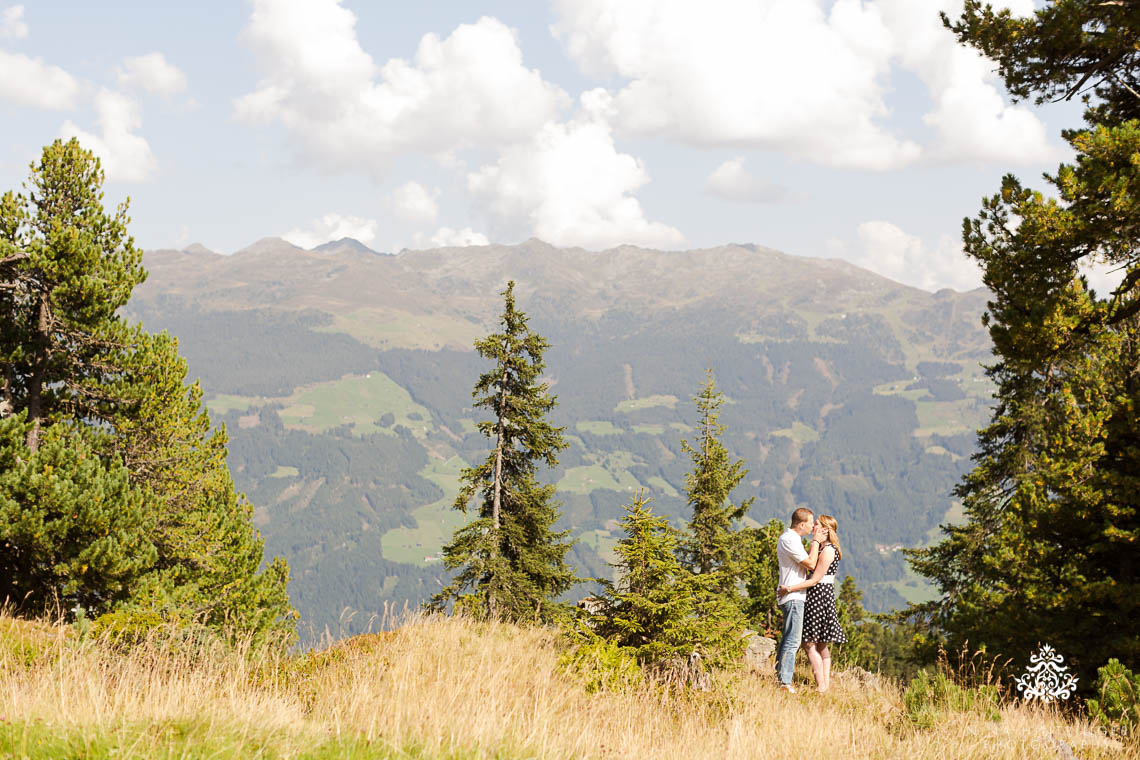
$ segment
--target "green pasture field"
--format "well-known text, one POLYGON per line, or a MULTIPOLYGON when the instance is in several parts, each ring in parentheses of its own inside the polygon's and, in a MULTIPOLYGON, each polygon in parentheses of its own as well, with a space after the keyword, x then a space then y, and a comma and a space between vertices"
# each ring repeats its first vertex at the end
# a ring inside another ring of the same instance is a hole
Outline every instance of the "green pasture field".
POLYGON ((394 427, 398 424, 409 428, 415 436, 421 438, 434 428, 429 411, 413 401, 409 393, 382 372, 373 371, 364 376, 348 376, 339 380, 320 384, 297 392, 284 402, 289 405, 278 413, 285 425, 313 432, 322 432, 349 423, 358 435, 381 433, 395 436, 394 427), (391 413, 396 421, 389 427, 383 428, 377 423, 385 413, 391 413))
POLYGON ((913 434, 917 437, 926 437, 933 434, 950 435, 975 431, 986 424, 990 416, 990 410, 973 397, 969 397, 957 401, 939 402, 922 400, 915 402, 919 423, 913 434))
POLYGON ((598 464, 581 466, 568 469, 558 484, 558 490, 572 493, 587 494, 595 490, 602 489, 624 492, 631 492, 641 487, 640 482, 632 475, 623 469, 613 473, 608 468, 598 464))
POLYGON ((679 496, 678 492, 670 483, 660 476, 653 476, 647 480, 647 485, 651 488, 654 493, 658 493, 673 497, 679 496))
POLYGON ((581 421, 577 423, 575 427, 579 431, 601 436, 610 435, 617 435, 625 432, 620 428, 616 427, 611 421, 600 421, 594 420, 592 421, 581 421))
POLYGON ((608 530, 602 529, 586 531, 578 536, 576 540, 594 550, 603 561, 612 564, 618 559, 614 550, 620 540, 608 530))
POLYGON ((615 408, 615 412, 629 413, 634 411, 658 407, 666 407, 671 409, 675 408, 678 401, 677 397, 670 395, 654 395, 648 397, 632 399, 623 401, 617 404, 615 408))
POLYGON ((770 435, 787 437, 800 444, 818 441, 819 437, 818 432, 799 421, 795 421, 791 427, 771 431, 770 435))
POLYGON ((487 331, 484 326, 459 317, 441 314, 418 314, 385 310, 363 309, 343 314, 335 314, 332 324, 317 329, 322 332, 345 333, 368 345, 381 349, 401 348, 435 350, 446 348, 469 349, 475 340, 485 336, 487 331))
POLYGON ((441 560, 426 560, 425 557, 439 557, 443 545, 451 540, 454 532, 470 518, 451 508, 459 492, 460 471, 468 465, 460 456, 454 456, 447 460, 432 459, 419 474, 439 486, 444 492, 444 496, 435 502, 416 508, 410 513, 417 523, 417 528, 396 528, 385 533, 381 539, 381 549, 384 559, 423 567, 441 560))

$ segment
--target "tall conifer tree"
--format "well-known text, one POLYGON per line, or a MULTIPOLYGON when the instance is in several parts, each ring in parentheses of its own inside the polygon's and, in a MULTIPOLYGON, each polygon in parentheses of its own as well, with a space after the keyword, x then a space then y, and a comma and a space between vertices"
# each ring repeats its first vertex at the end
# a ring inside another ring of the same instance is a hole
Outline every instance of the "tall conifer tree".
POLYGON ((478 422, 479 431, 495 444, 486 461, 461 473, 461 490, 453 507, 465 513, 472 498, 479 500, 478 517, 454 533, 453 540, 442 550, 446 567, 459 570, 452 583, 431 599, 428 606, 440 610, 453 600, 458 608, 481 617, 514 621, 549 621, 566 612, 566 606, 553 601, 577 580, 563 559, 572 544, 566 541, 567 533, 552 530, 560 512, 553 485, 541 485, 536 478, 539 465, 557 466, 557 453, 566 447, 562 430, 545 419, 556 403, 541 380, 548 341, 529 330, 527 315, 516 309, 513 280, 503 293, 504 308, 500 321, 502 331, 475 342, 477 353, 496 364, 478 379, 473 392, 474 406, 489 411, 493 419, 478 422))
POLYGON ((1095 682, 1096 669, 1114 656, 1133 669, 1140 665, 1140 565, 1135 556, 1140 537, 1140 243, 1140 119, 1140 93, 1137 72, 1140 13, 1134 3, 1054 0, 1026 19, 968 0, 962 16, 950 26, 959 39, 995 59, 1011 93, 1043 101, 1086 93, 1086 128, 1064 132, 1077 157, 1048 178, 1060 199, 1048 198, 1007 175, 998 194, 986 199, 979 217, 964 223, 965 250, 984 267, 984 282, 993 294, 986 317, 997 360, 987 371, 997 385, 997 402, 990 425, 980 432, 976 467, 958 488, 968 518, 964 524, 944 527, 948 536, 936 546, 910 554, 913 567, 939 584, 943 599, 920 607, 956 645, 963 641, 1022 661, 1044 640, 1056 647, 1079 672, 1084 686, 1095 682), (1123 283, 1104 298, 1092 292, 1077 267, 1099 261, 1124 270, 1123 283))
POLYGON ((729 496, 747 473, 743 460, 732 461, 721 440, 725 427, 719 423, 719 412, 725 398, 717 389, 710 367, 699 393, 695 398, 699 416, 697 437, 694 445, 682 440, 682 448, 692 458, 693 468, 686 476, 686 494, 692 514, 680 550, 686 565, 692 572, 703 575, 717 573, 719 594, 743 609, 744 602, 738 586, 747 574, 748 552, 745 536, 737 526, 753 502, 752 497, 733 505, 729 496))
POLYGON ((120 204, 112 216, 102 206, 103 173, 97 159, 74 140, 56 142, 44 149, 40 163, 32 165, 27 196, 8 191, 0 199, 0 366, 3 370, 3 394, 15 410, 25 410, 29 424, 26 443, 33 452, 39 447, 41 427, 64 416, 105 422, 108 398, 105 385, 122 371, 117 359, 129 344, 129 327, 118 311, 129 300, 132 289, 146 278, 141 263, 142 254, 127 233, 127 203, 120 204))

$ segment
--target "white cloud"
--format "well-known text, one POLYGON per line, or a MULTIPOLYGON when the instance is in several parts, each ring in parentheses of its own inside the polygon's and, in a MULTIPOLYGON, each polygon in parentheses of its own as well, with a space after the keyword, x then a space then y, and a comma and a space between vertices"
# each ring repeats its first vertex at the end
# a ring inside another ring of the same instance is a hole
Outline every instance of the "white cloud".
MULTIPOLYGON (((991 64, 973 50, 961 47, 942 25, 937 12, 960 13, 963 0, 707 0, 699 4, 681 0, 554 0, 558 19, 551 29, 587 74, 624 80, 613 92, 612 120, 623 132, 661 136, 694 145, 778 150, 829 166, 879 170, 896 168, 922 159, 937 162, 983 161, 1032 163, 1056 158, 1044 125, 1031 110, 1005 102, 991 64), (922 120, 934 132, 930 145, 922 147, 890 130, 891 74, 899 68, 916 73, 925 86, 933 104, 922 120)), ((1006 2, 1017 15, 1032 13, 1033 0, 1006 2)))
POLYGON ((892 40, 875 5, 857 0, 762 0, 708 0, 700 4, 682 0, 555 0, 559 18, 552 30, 583 69, 599 77, 616 75, 630 81, 614 95, 615 124, 625 132, 662 136, 700 146, 730 146, 772 149, 797 154, 825 165, 886 170, 915 161, 921 152, 917 145, 891 134, 881 123, 889 113, 884 101, 892 40))
MULTIPOLYGON (((951 34, 940 25, 938 11, 946 11, 952 18, 961 12, 962 0, 877 0, 877 4, 893 37, 895 52, 901 65, 917 74, 927 88, 934 107, 923 116, 923 122, 935 132, 935 140, 928 150, 929 158, 941 162, 1036 163, 1058 159, 1061 153, 1049 141, 1044 123, 1029 108, 1007 104, 999 89, 1000 84, 993 73, 995 64, 973 49, 958 45, 951 34)), ((1016 15, 1027 15, 1033 11, 1033 0, 1018 0, 1007 4, 1016 15)))
POLYGON ((22 39, 27 37, 29 32, 29 27, 23 18, 25 9, 23 5, 14 5, 6 8, 0 13, 0 37, 15 39, 22 39))
POLYGON ((679 246, 685 238, 676 228, 647 220, 634 191, 650 180, 644 167, 636 158, 616 150, 609 127, 603 122, 588 117, 565 124, 549 122, 529 142, 503 149, 497 162, 468 175, 468 187, 478 205, 498 226, 498 239, 533 235, 557 246, 579 246, 598 249, 624 244, 669 248, 679 246))
POLYGON ((335 0, 256 0, 245 37, 256 53, 266 74, 255 91, 235 101, 236 117, 249 122, 280 121, 310 158, 325 168, 340 169, 364 167, 381 174, 393 155, 412 151, 435 155, 469 146, 496 146, 527 138, 569 102, 565 92, 542 79, 538 71, 525 68, 514 31, 492 17, 459 26, 446 39, 430 33, 421 39, 413 61, 393 58, 379 67, 356 39, 354 14, 335 0))
POLYGON ((400 219, 418 224, 425 224, 433 221, 437 218, 439 211, 437 200, 440 194, 439 188, 428 189, 416 181, 410 181, 401 185, 393 191, 388 200, 394 214, 400 219))
MULTIPOLYGON (((942 235, 935 246, 929 247, 919 238, 886 221, 875 220, 862 223, 857 230, 859 246, 855 254, 842 256, 862 267, 901 283, 932 291, 944 288, 966 291, 982 285, 980 268, 963 252, 960 242, 948 235, 942 235)), ((832 253, 838 253, 843 247, 829 240, 829 248, 832 253)))
POLYGON ((59 67, 46 64, 41 60, 21 54, 0 50, 0 70, 3 74, 0 78, 0 98, 24 105, 44 109, 65 110, 74 108, 80 89, 79 83, 71 74, 59 67))
POLYGON ((150 93, 168 96, 184 91, 187 86, 187 78, 180 69, 166 61, 162 53, 154 52, 142 56, 126 58, 116 72, 119 85, 125 88, 140 88, 150 93))
POLYGON ((351 215, 329 212, 313 220, 304 229, 296 228, 282 235, 283 239, 302 248, 310 249, 327 242, 334 241, 347 237, 353 238, 366 245, 376 237, 377 221, 351 215))
POLYGON ((745 202, 777 202, 790 199, 793 195, 788 187, 760 180, 751 175, 745 167, 743 157, 739 156, 722 163, 706 178, 705 189, 712 194, 725 200, 745 202))
POLYGON ((1095 290, 1099 298, 1111 298, 1113 292, 1122 282, 1127 273, 1126 268, 1119 265, 1108 265, 1102 262, 1090 262, 1083 259, 1079 264, 1080 273, 1085 275, 1091 288, 1095 290))
POLYGON ((144 138, 133 132, 141 126, 141 111, 136 101, 120 93, 104 88, 95 96, 95 105, 99 134, 87 132, 70 121, 65 122, 60 133, 63 138, 77 137, 82 145, 93 152, 100 158, 108 179, 116 181, 145 181, 152 178, 157 168, 157 163, 149 145, 144 138))
MULTIPOLYGON (((468 226, 458 230, 443 226, 427 239, 427 243, 434 247, 455 247, 484 246, 489 245, 489 240, 484 234, 476 232, 468 226)), ((425 247, 423 235, 416 235, 414 244, 418 247, 425 247)))

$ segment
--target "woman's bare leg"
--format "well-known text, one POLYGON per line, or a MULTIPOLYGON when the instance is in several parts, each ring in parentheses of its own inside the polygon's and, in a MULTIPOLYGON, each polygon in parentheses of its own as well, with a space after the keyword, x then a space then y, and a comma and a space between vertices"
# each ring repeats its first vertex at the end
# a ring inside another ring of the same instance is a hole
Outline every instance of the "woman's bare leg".
POLYGON ((824 682, 823 663, 817 642, 805 642, 806 652, 818 687, 822 692, 825 687, 823 686, 824 682))
POLYGON ((821 670, 823 675, 822 682, 819 689, 820 692, 826 692, 830 686, 831 659, 829 645, 825 641, 816 645, 818 655, 821 660, 821 670))

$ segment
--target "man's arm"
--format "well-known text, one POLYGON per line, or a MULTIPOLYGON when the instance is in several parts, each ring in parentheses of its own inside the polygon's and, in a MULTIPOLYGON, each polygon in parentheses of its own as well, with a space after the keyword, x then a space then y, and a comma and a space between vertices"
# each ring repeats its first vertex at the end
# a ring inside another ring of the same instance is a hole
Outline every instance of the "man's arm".
POLYGON ((817 562, 816 568, 809 579, 800 583, 789 586, 782 586, 778 587, 777 592, 778 597, 782 597, 788 593, 804 590, 812 587, 819 583, 826 573, 827 567, 834 555, 835 551, 834 547, 829 547, 820 554, 820 559, 825 561, 817 562))
POLYGON ((820 542, 813 537, 810 544, 808 556, 799 562, 800 566, 807 572, 813 572, 818 561, 820 542))

